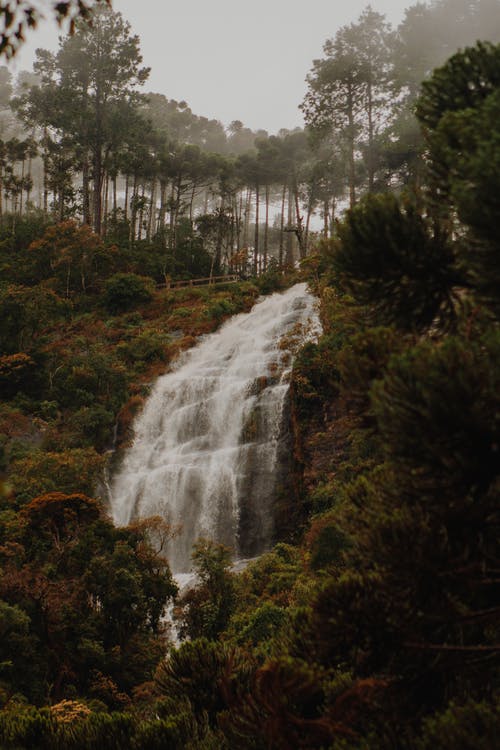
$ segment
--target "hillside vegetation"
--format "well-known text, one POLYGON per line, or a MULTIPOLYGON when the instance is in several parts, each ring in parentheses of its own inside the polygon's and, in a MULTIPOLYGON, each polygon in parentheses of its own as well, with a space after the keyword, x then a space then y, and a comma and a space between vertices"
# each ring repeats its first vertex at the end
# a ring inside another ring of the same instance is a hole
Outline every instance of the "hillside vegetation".
MULTIPOLYGON (((280 535, 274 548, 237 573, 231 569, 231 549, 201 538, 192 552, 198 584, 180 595, 161 550, 172 531, 161 518, 144 519, 117 530, 107 516, 102 488, 113 452, 126 447, 134 414, 140 409, 152 381, 184 349, 231 314, 249 309, 260 291, 266 293, 294 281, 285 271, 284 242, 275 248, 275 263, 258 251, 260 223, 256 215, 254 255, 239 256, 248 281, 220 287, 159 289, 164 273, 186 278, 227 270, 220 227, 231 251, 236 250, 234 201, 229 224, 223 198, 205 235, 183 205, 187 243, 179 242, 182 217, 170 203, 170 233, 140 239, 156 187, 142 175, 143 216, 123 217, 121 238, 103 233, 101 207, 93 206, 94 232, 65 216, 56 224, 41 211, 14 211, 4 218, 0 257, 5 280, 0 287, 0 426, 2 485, 0 507, 0 747, 7 749, 211 750, 491 750, 498 745, 500 629, 500 242, 498 237, 500 180, 500 46, 482 41, 460 50, 417 85, 428 71, 412 64, 410 39, 422 40, 435 20, 435 59, 443 51, 449 1, 409 9, 394 46, 408 64, 397 122, 410 128, 379 141, 366 109, 375 59, 350 55, 368 21, 389 34, 379 16, 367 10, 359 24, 342 29, 312 70, 305 105, 311 143, 343 158, 342 193, 351 203, 340 221, 332 221, 337 187, 327 182, 324 232, 309 246, 301 234, 299 172, 288 161, 287 193, 296 250, 301 257, 301 274, 318 298, 323 333, 298 351, 291 379, 292 480, 275 502, 280 535), (174 643, 163 616, 172 604, 180 640, 174 643), (345 110, 354 69, 360 109, 345 110), (393 148, 394 172, 383 172, 393 148), (348 124, 354 114, 365 130, 348 124)), ((461 22, 486 17, 496 3, 462 2, 461 22)), ((66 183, 53 191, 64 213, 74 198, 66 183)), ((251 183, 254 199, 262 186, 261 175, 251 183)))

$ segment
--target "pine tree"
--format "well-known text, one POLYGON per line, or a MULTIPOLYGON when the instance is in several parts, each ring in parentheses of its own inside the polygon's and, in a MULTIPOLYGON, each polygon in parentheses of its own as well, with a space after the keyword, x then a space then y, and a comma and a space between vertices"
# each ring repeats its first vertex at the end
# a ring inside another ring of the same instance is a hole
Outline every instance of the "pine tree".
POLYGON ((420 331, 427 329, 438 319, 446 320, 453 314, 454 286, 461 280, 456 269, 453 249, 445 234, 420 215, 414 205, 401 203, 394 195, 370 196, 358 206, 348 212, 344 223, 339 225, 337 242, 333 243, 332 263, 341 285, 354 295, 359 302, 369 307, 376 322, 394 324, 403 329, 420 331))

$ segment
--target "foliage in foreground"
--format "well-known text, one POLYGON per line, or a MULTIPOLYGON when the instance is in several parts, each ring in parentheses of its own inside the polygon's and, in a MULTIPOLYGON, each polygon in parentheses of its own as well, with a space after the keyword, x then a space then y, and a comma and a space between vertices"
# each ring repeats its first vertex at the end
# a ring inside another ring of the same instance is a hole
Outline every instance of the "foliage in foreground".
MULTIPOLYGON (((494 747, 500 729, 499 694, 499 549, 500 342, 495 273, 498 250, 493 213, 469 221, 457 202, 463 192, 459 174, 437 208, 433 191, 424 218, 393 198, 372 198, 351 211, 333 246, 325 246, 316 281, 324 332, 318 343, 309 343, 298 356, 292 380, 292 423, 299 474, 290 513, 296 521, 294 544, 279 544, 237 576, 230 572, 225 548, 201 541, 194 554, 201 584, 180 599, 178 616, 188 641, 170 649, 166 658, 157 651, 162 602, 173 593, 172 583, 140 529, 114 530, 94 501, 79 494, 50 493, 26 499, 19 510, 7 502, 0 517, 2 582, 0 614, 6 652, 1 658, 4 709, 0 715, 0 737, 5 747, 94 747, 96 742, 112 747, 264 748, 468 750, 494 747), (25 699, 40 703, 73 697, 82 704, 38 709, 20 706, 25 699), (64 715, 73 715, 72 727, 62 726, 64 715), (34 667, 29 680, 23 658, 34 667), (480 245, 480 262, 469 258, 480 245), (384 240, 391 250, 379 259, 384 240), (392 298, 383 300, 384 284, 392 298)), ((493 75, 475 106, 453 107, 453 117, 482 118, 486 107, 495 107, 498 85, 493 75)), ((430 166, 437 169, 450 108, 444 107, 435 121, 426 120, 429 144, 439 138, 439 151, 430 150, 430 166)), ((467 51, 436 76, 432 86, 460 66, 464 91, 475 78, 467 62, 478 57, 467 51)), ((446 142, 446 154, 456 148, 459 169, 463 145, 453 133, 446 142)), ((79 382, 84 409, 89 372, 79 382)), ((190 314, 177 305, 174 320, 183 321, 190 314)), ((491 50, 478 47, 479 53, 488 61, 491 50)))

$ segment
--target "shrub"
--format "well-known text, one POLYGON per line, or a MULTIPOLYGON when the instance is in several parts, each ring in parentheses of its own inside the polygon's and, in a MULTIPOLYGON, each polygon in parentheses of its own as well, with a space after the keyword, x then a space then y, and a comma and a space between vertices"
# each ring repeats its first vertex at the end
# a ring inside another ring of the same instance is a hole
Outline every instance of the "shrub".
POLYGON ((21 504, 47 492, 59 491, 64 492, 80 492, 88 494, 92 493, 97 478, 104 465, 105 459, 90 448, 67 450, 61 453, 36 451, 23 459, 13 462, 11 475, 9 481, 15 493, 17 501, 21 504))
POLYGON ((154 285, 151 279, 130 273, 119 273, 110 277, 106 282, 105 287, 104 302, 107 310, 112 313, 117 313, 134 309, 138 305, 151 301, 153 294, 154 285))
POLYGON ((189 318, 193 312, 191 308, 181 306, 172 311, 171 317, 175 319, 182 319, 189 318))
POLYGON ((93 445, 97 450, 101 450, 111 443, 113 428, 115 421, 115 415, 99 404, 92 404, 94 405, 81 407, 77 412, 73 414, 70 420, 70 427, 78 433, 81 438, 80 443, 87 445, 93 445))
POLYGON ((418 745, 419 750, 489 750, 497 746, 500 729, 500 706, 490 704, 486 702, 477 703, 470 701, 462 706, 450 705, 445 712, 425 721, 422 741, 418 745))
POLYGON ((207 712, 211 724, 213 724, 217 714, 227 708, 228 691, 236 683, 240 688, 244 687, 249 667, 242 652, 223 643, 211 641, 203 638, 184 643, 180 648, 173 650, 168 659, 160 664, 156 676, 156 682, 161 693, 181 703, 188 700, 192 707, 194 714, 199 721, 207 712))
POLYGON ((193 567, 197 574, 199 584, 196 588, 190 589, 181 597, 180 604, 183 609, 180 629, 181 637, 199 638, 204 637, 214 639, 225 629, 235 605, 233 574, 230 572, 231 550, 223 545, 208 540, 200 539, 195 545, 192 555, 193 567))
POLYGON ((75 221, 69 220, 47 227, 43 236, 31 243, 28 252, 33 258, 32 262, 39 281, 49 279, 55 284, 57 290, 68 297, 71 292, 79 292, 85 294, 93 287, 97 279, 103 275, 110 262, 110 251, 106 251, 98 235, 94 233, 88 225, 79 226, 75 221))
POLYGON ((127 395, 126 386, 127 379, 125 369, 122 363, 115 360, 112 354, 106 352, 99 346, 91 346, 84 354, 68 357, 54 379, 52 395, 62 407, 74 410, 80 407, 91 406, 98 402, 106 406, 109 410, 114 411, 120 408, 127 395))
POLYGON ((231 315, 237 312, 237 305, 231 300, 226 298, 223 298, 212 301, 206 310, 205 315, 209 318, 214 319, 218 321, 227 315, 231 315))
POLYGON ((56 732, 57 722, 48 709, 38 710, 31 706, 29 709, 19 713, 11 711, 0 714, 0 746, 5 749, 10 748, 14 750, 48 750, 56 732))
POLYGON ((339 343, 334 335, 321 336, 318 342, 308 342, 300 351, 294 363, 292 378, 292 385, 295 403, 299 416, 306 418, 322 405, 326 399, 336 396, 338 392, 340 378, 337 363, 339 343))
POLYGON ((276 259, 270 258, 269 265, 266 271, 256 278, 255 282, 261 294, 267 295, 285 288, 287 283, 286 279, 277 267, 276 259))
POLYGON ((241 618, 240 623, 241 628, 238 637, 238 642, 243 645, 249 643, 254 646, 271 638, 280 631, 287 619, 287 615, 285 609, 270 602, 265 602, 251 613, 249 617, 241 618))
POLYGON ((44 328, 68 316, 70 312, 69 304, 60 298, 53 292, 42 287, 30 287, 10 285, 0 288, 0 347, 4 354, 14 354, 20 351, 25 351, 34 344, 44 328))
POLYGON ((307 536, 307 543, 311 553, 310 562, 311 568, 315 570, 323 569, 333 564, 338 564, 342 557, 342 553, 348 546, 348 541, 343 531, 339 528, 339 524, 334 513, 331 512, 316 518, 313 522, 307 536))
POLYGON ((117 348, 118 353, 128 362, 132 363, 139 362, 151 362, 159 360, 165 360, 166 357, 165 346, 168 342, 168 337, 154 331, 148 330, 142 332, 130 341, 120 344, 117 348))

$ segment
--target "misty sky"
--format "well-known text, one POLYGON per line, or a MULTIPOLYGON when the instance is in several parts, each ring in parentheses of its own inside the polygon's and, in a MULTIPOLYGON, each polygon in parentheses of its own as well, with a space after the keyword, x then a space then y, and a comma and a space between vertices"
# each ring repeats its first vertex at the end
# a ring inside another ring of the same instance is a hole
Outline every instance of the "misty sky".
MULTIPOLYGON (((124 15, 140 38, 144 64, 151 66, 151 76, 144 89, 165 94, 168 98, 187 101, 195 113, 220 120, 226 125, 237 118, 253 129, 263 128, 272 133, 302 124, 301 115, 297 108, 306 90, 305 78, 312 65, 312 60, 322 56, 322 45, 341 26, 355 21, 368 3, 364 0, 177 0, 113 0, 113 7, 124 15)), ((12 69, 31 69, 35 48, 40 47, 56 50, 58 33, 55 23, 47 23, 31 34, 12 69)), ((416 0, 373 0, 372 7, 382 13, 395 25, 402 19, 405 7, 414 4, 416 0)))

